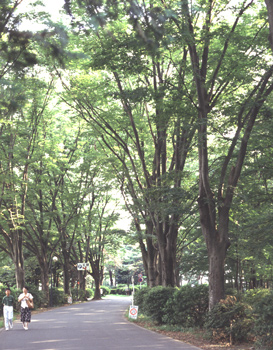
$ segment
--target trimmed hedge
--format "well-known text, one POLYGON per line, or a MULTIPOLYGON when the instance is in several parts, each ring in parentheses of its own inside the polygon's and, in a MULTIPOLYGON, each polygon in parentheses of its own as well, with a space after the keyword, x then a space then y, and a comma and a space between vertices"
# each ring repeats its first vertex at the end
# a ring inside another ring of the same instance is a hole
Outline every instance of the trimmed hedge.
POLYGON ((154 321, 160 324, 174 324, 181 325, 185 327, 201 327, 204 323, 204 322, 208 308, 208 285, 199 285, 192 287, 188 285, 179 288, 164 287, 160 286, 152 288, 147 287, 136 291, 135 296, 135 305, 138 305, 141 313, 151 317, 154 321))
POLYGON ((163 322, 169 324, 176 324, 180 325, 184 327, 203 327, 208 309, 208 297, 209 289, 207 285, 198 285, 194 286, 186 285, 175 291, 172 298, 168 300, 164 309, 165 313, 163 317, 163 322))
MULTIPOLYGON (((50 300, 52 297, 52 302, 53 306, 59 306, 64 304, 67 303, 67 297, 68 297, 63 291, 58 289, 59 288, 53 287, 52 290, 50 288, 49 292, 50 300)), ((35 299, 34 302, 35 304, 35 299)))
POLYGON ((102 296, 105 296, 111 293, 109 292, 111 291, 110 288, 109 288, 105 286, 101 286, 100 288, 102 292, 102 296))
POLYGON ((143 302, 143 306, 146 314, 151 317, 152 320, 159 324, 163 324, 164 322, 163 320, 165 312, 165 305, 167 304, 168 300, 172 298, 175 290, 175 288, 170 287, 166 287, 158 286, 149 290, 149 292, 145 294, 145 296, 143 302))
POLYGON ((117 286, 119 287, 112 287, 110 290, 110 294, 115 295, 131 295, 132 293, 132 288, 128 288, 127 286, 121 287, 117 286))
POLYGON ((140 288, 142 289, 135 290, 134 299, 134 304, 138 306, 140 311, 144 314, 145 314, 145 308, 144 303, 146 295, 151 291, 151 289, 150 287, 146 287, 144 288, 140 288))

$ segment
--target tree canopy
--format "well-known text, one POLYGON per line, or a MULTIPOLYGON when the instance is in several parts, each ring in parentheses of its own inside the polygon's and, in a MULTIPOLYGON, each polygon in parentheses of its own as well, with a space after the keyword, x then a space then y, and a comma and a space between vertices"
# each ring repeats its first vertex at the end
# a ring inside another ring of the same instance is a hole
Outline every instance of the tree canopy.
POLYGON ((53 255, 57 255, 62 266, 64 291, 68 293, 75 280, 79 280, 81 288, 85 288, 83 276, 77 274, 75 267, 79 261, 91 262, 90 273, 96 282, 97 298, 110 250, 117 251, 120 244, 138 243, 148 285, 180 286, 182 278, 200 280, 200 276, 208 276, 210 288, 210 308, 223 298, 227 284, 242 288, 245 281, 256 287, 258 280, 271 279, 267 265, 271 258, 272 169, 271 164, 272 97, 273 83, 272 49, 270 45, 271 15, 270 4, 259 0, 225 1, 200 0, 192 1, 87 1, 65 0, 60 23, 55 23, 43 12, 36 13, 45 27, 41 32, 21 32, 16 11, 21 1, 7 1, 3 5, 0 33, 2 47, 8 46, 9 50, 0 55, 1 69, 1 150, 0 247, 4 256, 12 260, 15 266, 17 286, 22 286, 24 279, 24 254, 34 256, 41 271, 41 286, 48 294, 50 269, 53 255), (132 221, 130 231, 116 225, 121 207, 130 214, 132 221), (252 249, 255 241, 259 242, 261 250, 252 249))

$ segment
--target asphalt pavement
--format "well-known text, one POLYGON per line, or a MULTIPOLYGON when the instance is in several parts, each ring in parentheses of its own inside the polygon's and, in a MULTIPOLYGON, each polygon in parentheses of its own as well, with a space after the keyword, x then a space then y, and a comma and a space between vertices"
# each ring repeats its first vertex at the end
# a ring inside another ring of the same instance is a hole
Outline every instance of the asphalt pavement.
POLYGON ((92 301, 85 303, 71 305, 53 309, 32 315, 32 321, 29 325, 29 331, 24 330, 20 321, 16 321, 12 330, 7 331, 0 329, 0 350, 111 350, 166 350, 201 350, 198 348, 172 339, 151 331, 142 328, 133 323, 128 321, 124 316, 125 311, 131 303, 131 297, 123 297, 111 296, 99 301, 92 301))

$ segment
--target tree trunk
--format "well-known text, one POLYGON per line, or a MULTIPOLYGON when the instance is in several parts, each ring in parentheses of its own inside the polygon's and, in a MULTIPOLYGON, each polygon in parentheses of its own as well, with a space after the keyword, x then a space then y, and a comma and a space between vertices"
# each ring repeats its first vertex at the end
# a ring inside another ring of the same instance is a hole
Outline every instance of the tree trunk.
MULTIPOLYGON (((202 231, 205 238, 208 253, 209 265, 209 309, 211 310, 219 301, 225 297, 225 263, 226 253, 230 244, 228 236, 229 208, 223 207, 219 209, 219 221, 218 226, 216 220, 216 206, 211 193, 210 199, 204 197, 199 199, 199 205, 200 219, 202 231)), ((199 192, 204 193, 201 184, 199 192)))
POLYGON ((100 283, 99 278, 94 278, 95 286, 95 290, 93 300, 100 300, 101 298, 100 287, 100 283))
POLYGON ((238 252, 235 253, 237 253, 236 264, 235 279, 235 287, 238 292, 239 290, 239 275, 240 267, 240 263, 238 255, 238 252))
POLYGON ((250 289, 254 289, 257 288, 257 284, 256 273, 255 269, 251 268, 251 273, 250 284, 249 282, 250 289))
POLYGON ((21 264, 19 264, 15 263, 15 269, 16 285, 17 289, 22 289, 24 287, 25 281, 25 275, 24 270, 21 266, 21 264))
POLYGON ((104 267, 102 266, 100 266, 100 285, 103 285, 104 275, 104 267))
POLYGON ((22 230, 16 230, 13 237, 13 250, 12 257, 15 267, 16 285, 18 289, 22 289, 24 286, 25 282, 24 261, 23 253, 22 234, 23 236, 22 230))
POLYGON ((265 1, 267 8, 268 12, 269 26, 270 33, 269 34, 269 39, 272 51, 273 51, 273 4, 272 0, 265 0, 265 1))
POLYGON ((79 272, 78 275, 78 279, 80 283, 80 288, 81 290, 85 290, 86 288, 86 280, 87 272, 85 271, 77 271, 79 272))
POLYGON ((171 226, 167 235, 165 232, 159 236, 164 238, 158 241, 159 245, 160 257, 162 269, 162 286, 169 286, 174 287, 176 284, 176 248, 178 229, 171 226))
MULTIPOLYGON (((227 245, 220 242, 218 238, 214 239, 208 239, 209 271, 209 309, 211 310, 215 304, 217 304, 220 300, 225 298, 225 262, 227 247, 227 245)), ((219 234, 215 231, 216 236, 219 234)))
POLYGON ((94 295, 93 300, 99 300, 101 299, 100 286, 100 282, 101 278, 100 276, 99 259, 94 260, 92 259, 92 255, 91 253, 90 260, 92 271, 92 273, 91 274, 94 280, 95 284, 95 291, 94 295))
POLYGON ((113 273, 111 269, 109 269, 109 277, 110 281, 110 285, 112 288, 114 284, 113 283, 113 273))
POLYGON ((70 294, 70 269, 69 258, 69 254, 65 251, 63 251, 63 256, 64 260, 63 267, 64 289, 64 293, 66 294, 70 294))
POLYGON ((149 242, 147 242, 148 252, 147 264, 148 268, 148 281, 147 285, 150 287, 153 287, 157 285, 158 267, 157 268, 158 253, 156 249, 153 246, 150 239, 149 238, 149 242))
POLYGON ((150 287, 153 287, 157 285, 156 280, 157 274, 158 276, 157 267, 157 258, 158 254, 157 250, 154 245, 153 240, 155 239, 148 237, 146 238, 147 248, 147 260, 146 258, 147 264, 147 271, 148 281, 147 285, 150 287))
POLYGON ((95 290, 93 300, 99 300, 101 299, 100 286, 100 277, 99 273, 95 272, 95 274, 93 270, 92 277, 94 278, 95 286, 95 290))
POLYGON ((138 239, 142 255, 142 259, 146 276, 147 276, 147 286, 152 287, 156 286, 156 282, 157 274, 158 274, 156 265, 158 252, 154 245, 153 230, 153 225, 151 221, 147 221, 145 224, 146 228, 146 246, 145 244, 141 234, 141 228, 137 220, 135 218, 134 222, 136 229, 139 234, 138 235, 138 239))
POLYGON ((41 278, 42 290, 45 292, 46 296, 46 301, 47 299, 49 303, 49 273, 48 262, 43 260, 44 261, 39 261, 39 263, 41 270, 41 278))

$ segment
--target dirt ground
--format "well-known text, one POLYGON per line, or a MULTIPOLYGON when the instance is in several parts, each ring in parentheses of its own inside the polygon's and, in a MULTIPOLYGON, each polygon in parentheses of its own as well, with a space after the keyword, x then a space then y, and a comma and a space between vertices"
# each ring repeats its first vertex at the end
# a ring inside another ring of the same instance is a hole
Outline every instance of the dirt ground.
POLYGON ((136 319, 135 323, 142 327, 159 333, 170 337, 177 340, 193 345, 200 348, 204 350, 253 350, 255 346, 251 343, 234 345, 231 345, 228 343, 215 344, 203 338, 204 334, 202 331, 194 334, 190 332, 186 333, 171 331, 167 331, 159 329, 152 324, 145 321, 137 320, 136 319))

